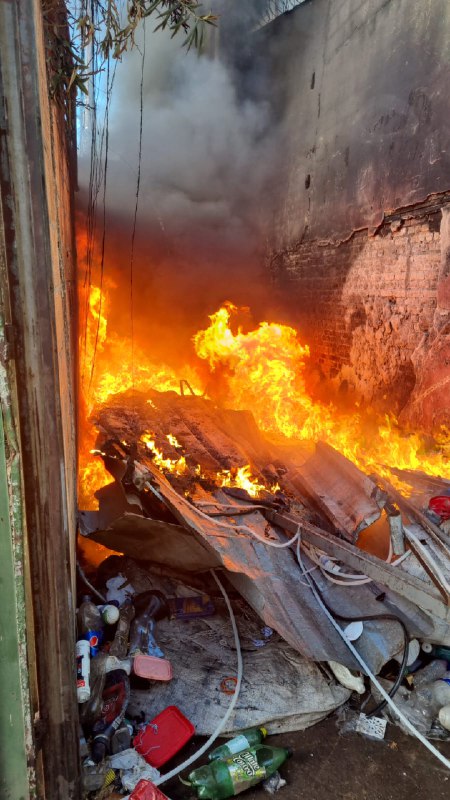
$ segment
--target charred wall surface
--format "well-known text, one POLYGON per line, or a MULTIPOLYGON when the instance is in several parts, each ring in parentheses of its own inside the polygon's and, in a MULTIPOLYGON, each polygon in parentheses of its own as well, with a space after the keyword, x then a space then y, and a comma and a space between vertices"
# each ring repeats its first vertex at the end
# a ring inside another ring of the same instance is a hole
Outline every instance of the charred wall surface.
POLYGON ((450 31, 450 7, 446 0, 311 0, 269 26, 258 43, 258 52, 271 63, 275 109, 283 140, 284 162, 277 185, 277 210, 272 233, 271 274, 311 343, 316 363, 325 377, 351 385, 368 400, 385 398, 398 409, 405 405, 414 386, 421 382, 425 349, 434 346, 436 329, 443 330, 442 307, 437 321, 438 287, 443 277, 445 256, 441 239, 441 209, 446 207, 450 185, 450 131, 447 121, 450 57, 447 45, 450 31))

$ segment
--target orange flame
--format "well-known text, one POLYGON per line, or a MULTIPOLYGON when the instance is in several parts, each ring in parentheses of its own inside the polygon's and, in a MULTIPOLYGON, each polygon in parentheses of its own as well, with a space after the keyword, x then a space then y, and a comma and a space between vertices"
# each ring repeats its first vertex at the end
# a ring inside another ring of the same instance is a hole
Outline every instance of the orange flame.
POLYGON ((331 404, 327 405, 312 400, 305 387, 305 370, 310 348, 298 340, 297 332, 292 327, 263 321, 255 330, 245 333, 240 329, 234 334, 230 327, 230 317, 238 310, 230 303, 210 316, 211 325, 194 336, 194 344, 197 355, 208 362, 212 375, 219 366, 225 367, 229 405, 236 409, 251 409, 260 428, 272 434, 282 434, 290 439, 326 441, 368 473, 372 468, 392 478, 389 468, 420 470, 428 474, 450 478, 450 464, 439 450, 427 452, 423 437, 419 434, 406 434, 400 431, 393 417, 369 419, 369 413, 344 414, 331 404))
POLYGON ((239 488, 245 490, 251 497, 256 498, 260 496, 263 491, 269 491, 274 493, 280 489, 278 484, 269 488, 259 482, 251 473, 250 464, 245 466, 231 470, 224 470, 218 473, 216 477, 216 482, 222 487, 239 488))

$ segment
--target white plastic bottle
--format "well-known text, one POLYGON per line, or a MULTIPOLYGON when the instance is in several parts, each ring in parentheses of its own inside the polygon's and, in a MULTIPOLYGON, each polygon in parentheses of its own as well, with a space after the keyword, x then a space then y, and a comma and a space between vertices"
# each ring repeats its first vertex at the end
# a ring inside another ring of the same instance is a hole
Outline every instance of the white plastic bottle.
POLYGON ((88 640, 79 640, 76 644, 76 652, 77 682, 77 697, 79 703, 85 703, 89 698, 91 693, 89 680, 90 674, 90 645, 88 640))
POLYGON ((440 709, 438 717, 439 721, 443 728, 450 731, 450 705, 447 705, 440 709))
POLYGON ((432 688, 433 698, 439 708, 450 705, 450 672, 449 670, 442 678, 436 681, 432 684, 432 688))

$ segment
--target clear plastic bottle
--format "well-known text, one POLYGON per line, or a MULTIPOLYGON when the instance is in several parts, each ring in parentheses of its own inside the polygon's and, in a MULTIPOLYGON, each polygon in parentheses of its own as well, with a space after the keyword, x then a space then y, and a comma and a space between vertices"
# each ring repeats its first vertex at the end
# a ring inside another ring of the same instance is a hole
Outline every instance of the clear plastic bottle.
POLYGON ((120 659, 125 659, 127 654, 128 646, 128 641, 130 626, 135 614, 134 606, 128 598, 121 606, 115 636, 110 648, 110 654, 115 656, 120 659))
POLYGON ((104 624, 101 613, 97 606, 93 603, 89 595, 85 595, 81 604, 78 610, 78 625, 79 635, 81 639, 85 639, 89 642, 91 657, 96 656, 103 641, 104 624))
POLYGON ((433 683, 431 689, 432 687, 433 698, 438 707, 441 708, 450 704, 450 670, 438 680, 433 683))
POLYGON ((130 656, 134 656, 138 654, 150 655, 158 658, 164 658, 164 654, 157 644, 154 633, 155 629, 155 621, 168 614, 168 608, 167 603, 163 595, 158 592, 148 591, 135 599, 137 616, 133 622, 130 635, 130 656))
POLYGON ((420 689, 442 678, 447 673, 447 662, 440 659, 435 659, 414 674, 414 687, 420 689))

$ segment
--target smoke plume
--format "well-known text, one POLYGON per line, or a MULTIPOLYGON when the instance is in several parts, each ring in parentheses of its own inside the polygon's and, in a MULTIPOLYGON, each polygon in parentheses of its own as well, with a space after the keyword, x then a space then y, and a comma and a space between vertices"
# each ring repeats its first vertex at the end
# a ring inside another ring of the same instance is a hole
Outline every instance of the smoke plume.
MULTIPOLYGON (((109 111, 108 162, 106 185, 106 226, 104 271, 106 284, 121 287, 114 295, 115 323, 125 334, 129 323, 129 307, 125 287, 129 278, 131 245, 137 181, 141 101, 141 71, 144 58, 142 93, 142 146, 139 199, 133 268, 135 333, 140 340, 150 337, 154 349, 162 354, 181 340, 183 346, 217 306, 226 299, 260 310, 267 302, 267 283, 263 275, 265 232, 270 213, 271 186, 276 169, 276 128, 263 87, 264 76, 248 70, 252 26, 256 20, 255 4, 218 3, 223 13, 217 31, 211 31, 205 54, 201 55, 182 47, 182 37, 153 31, 153 19, 147 20, 143 34, 117 67, 109 111), (244 12, 226 12, 233 7, 245 6, 244 12), (257 84, 257 100, 248 89, 257 84)), ((88 178, 87 158, 79 180, 85 191, 88 178)), ((101 197, 96 210, 101 218, 101 197)))

